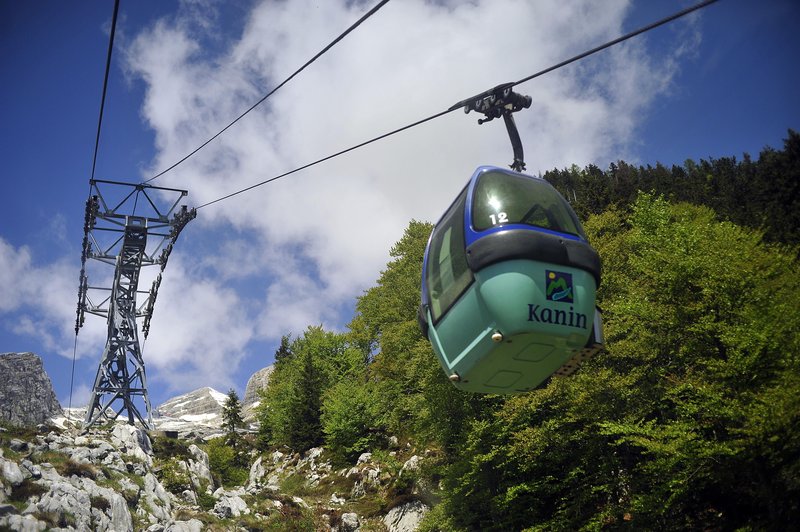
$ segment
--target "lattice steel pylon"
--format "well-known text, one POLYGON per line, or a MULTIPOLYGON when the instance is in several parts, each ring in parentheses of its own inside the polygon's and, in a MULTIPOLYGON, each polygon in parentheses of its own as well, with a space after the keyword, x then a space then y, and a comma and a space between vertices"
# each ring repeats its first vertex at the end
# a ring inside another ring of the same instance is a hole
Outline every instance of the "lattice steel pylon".
POLYGON ((196 211, 177 204, 188 191, 147 185, 100 180, 90 180, 91 192, 86 204, 86 210, 76 325, 76 335, 84 322, 85 313, 106 317, 107 323, 107 340, 97 372, 85 420, 86 429, 102 419, 115 419, 125 412, 131 425, 137 421, 147 429, 152 428, 151 407, 147 390, 145 369, 136 318, 144 318, 143 332, 146 339, 162 274, 175 242, 185 225, 196 216, 196 211), (89 285, 85 268, 89 258, 115 267, 111 287, 89 285), (149 292, 137 290, 142 267, 158 265, 161 269, 149 292), (146 419, 135 402, 139 397, 146 410, 146 419), (148 294, 143 303, 137 306, 137 294, 148 294), (96 303, 91 296, 96 293, 101 294, 96 303), (112 202, 110 193, 118 192, 112 202))

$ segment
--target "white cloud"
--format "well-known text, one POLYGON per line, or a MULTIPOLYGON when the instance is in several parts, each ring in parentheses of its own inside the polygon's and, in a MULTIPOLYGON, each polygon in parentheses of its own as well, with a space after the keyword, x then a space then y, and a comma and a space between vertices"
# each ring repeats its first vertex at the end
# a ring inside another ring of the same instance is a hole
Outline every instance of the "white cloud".
MULTIPOLYGON (((71 359, 73 352, 74 329, 76 313, 78 277, 76 264, 66 258, 42 266, 38 265, 29 248, 25 246, 16 248, 0 237, 0 313, 3 317, 3 327, 18 335, 35 337, 46 351, 55 352, 71 359)), ((105 333, 93 328, 89 336, 96 339, 105 333)))
MULTIPOLYGON (((194 203, 199 205, 439 111, 468 96, 505 81, 516 80, 620 34, 628 2, 547 1, 424 2, 420 0, 390 3, 262 105, 180 167, 159 179, 161 184, 188 187, 194 203)), ((337 322, 330 312, 371 284, 388 258, 388 251, 411 218, 435 220, 479 163, 508 164, 513 157, 501 121, 477 127, 477 116, 457 112, 369 147, 200 210, 194 238, 216 238, 225 255, 213 255, 229 265, 216 267, 224 277, 246 277, 254 278, 265 297, 257 314, 249 317, 254 331, 269 337, 316 322, 337 322), (252 234, 251 247, 229 236, 232 228, 252 234)), ((240 39, 227 49, 202 50, 197 11, 165 20, 142 32, 127 52, 129 72, 148 82, 142 116, 155 131, 160 148, 153 169, 161 169, 181 158, 291 73, 361 15, 369 6, 346 2, 302 2, 260 2, 254 6, 240 39)), ((635 41, 517 88, 533 96, 533 108, 517 115, 531 171, 624 157, 635 138, 636 127, 650 102, 667 86, 674 66, 658 66, 635 41)))
POLYGON ((159 291, 149 336, 144 346, 144 356, 149 375, 158 375, 167 385, 170 390, 179 391, 205 386, 226 389, 232 385, 232 377, 242 359, 247 353, 247 345, 254 336, 254 326, 245 302, 238 294, 214 280, 204 277, 197 272, 188 273, 181 255, 171 257, 159 291))
MULTIPOLYGON (((350 320, 340 311, 372 284, 388 259, 388 251, 412 218, 435 221, 479 164, 509 165, 513 155, 501 120, 478 126, 478 116, 457 111, 383 141, 200 210, 181 237, 164 275, 145 352, 149 379, 179 393, 198 386, 230 387, 236 370, 252 355, 247 351, 254 341, 273 340, 316 323, 335 329, 350 320)), ((458 101, 503 82, 517 80, 621 34, 629 2, 486 0, 469 2, 406 0, 390 3, 262 105, 197 154, 153 184, 190 190, 189 204, 199 205, 443 110, 458 101)), ((155 133, 157 156, 142 177, 147 178, 183 157, 260 98, 372 7, 359 2, 298 0, 290 2, 263 1, 255 4, 240 35, 219 36, 218 11, 226 5, 198 0, 182 2, 176 14, 138 32, 124 51, 126 74, 146 84, 141 117, 155 133)), ((630 158, 636 145, 637 129, 653 100, 668 89, 688 46, 683 46, 668 57, 652 57, 640 39, 519 86, 518 91, 533 96, 533 107, 516 115, 530 172, 630 158)), ((0 239, 0 313, 23 312, 15 331, 40 337, 62 355, 71 356, 77 277, 75 260, 36 267, 27 247, 15 248, 0 239)), ((105 342, 105 322, 89 315, 82 333, 81 351, 96 357, 105 342)), ((139 288, 148 289, 156 270, 145 271, 139 288)), ((89 279, 105 282, 111 272, 94 271, 89 279)))

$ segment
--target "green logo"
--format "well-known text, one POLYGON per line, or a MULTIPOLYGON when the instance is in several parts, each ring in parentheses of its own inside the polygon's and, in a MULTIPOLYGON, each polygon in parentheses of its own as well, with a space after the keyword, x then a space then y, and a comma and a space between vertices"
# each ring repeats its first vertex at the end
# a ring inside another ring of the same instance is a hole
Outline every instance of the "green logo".
POLYGON ((567 303, 573 303, 574 299, 572 277, 570 273, 551 271, 546 269, 546 299, 550 301, 555 301, 567 303))

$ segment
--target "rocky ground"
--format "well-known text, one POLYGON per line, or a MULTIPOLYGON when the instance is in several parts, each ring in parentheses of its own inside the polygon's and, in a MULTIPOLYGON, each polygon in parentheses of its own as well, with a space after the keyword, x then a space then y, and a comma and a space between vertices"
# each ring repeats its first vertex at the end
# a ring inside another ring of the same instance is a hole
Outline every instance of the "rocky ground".
POLYGON ((323 449, 315 447, 302 455, 276 450, 263 454, 252 449, 247 455, 248 469, 237 484, 222 485, 217 458, 209 460, 209 445, 200 437, 193 441, 149 434, 130 425, 118 424, 82 434, 67 421, 62 427, 40 425, 37 429, 0 429, 0 530, 140 530, 155 531, 250 530, 413 531, 436 498, 436 490, 428 475, 421 475, 433 458, 394 441, 391 450, 363 454, 355 463, 334 465, 323 449))

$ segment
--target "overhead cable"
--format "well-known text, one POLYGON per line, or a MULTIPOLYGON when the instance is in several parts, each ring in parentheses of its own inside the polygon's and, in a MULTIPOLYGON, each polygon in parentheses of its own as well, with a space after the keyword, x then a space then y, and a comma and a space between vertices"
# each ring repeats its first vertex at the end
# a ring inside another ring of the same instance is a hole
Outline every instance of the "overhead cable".
MULTIPOLYGON (((99 143, 105 102, 111 62, 117 19, 119 8, 120 0, 115 0, 110 31, 104 77, 96 136, 90 182, 94 179, 95 174, 97 157, 99 149, 99 143)), ((72 404, 74 377, 75 365, 77 353, 78 326, 76 325, 71 374, 69 398, 69 406, 67 412, 67 418, 70 418, 72 404)), ((83 279, 83 271, 81 276, 83 279)))
POLYGON ((170 171, 191 157, 231 127, 237 122, 261 104, 303 70, 314 62, 345 37, 384 6, 390 0, 381 0, 381 1, 319 52, 283 81, 274 88, 258 101, 232 121, 222 129, 191 152, 175 163, 152 177, 143 182, 148 183, 170 171))
POLYGON ((115 0, 110 32, 104 78, 99 115, 93 159, 91 175, 91 179, 94 179, 98 152, 101 129, 109 75, 113 48, 114 39, 120 0, 115 0))
MULTIPOLYGON (((272 182, 373 143, 463 108, 468 102, 472 101, 474 96, 461 101, 444 110, 410 124, 322 158, 281 174, 226 195, 201 205, 197 209, 206 207, 272 182)), ((705 7, 719 0, 706 0, 695 5, 633 31, 540 71, 509 84, 506 86, 515 86, 531 80, 599 52, 619 43, 668 23, 705 7)))

